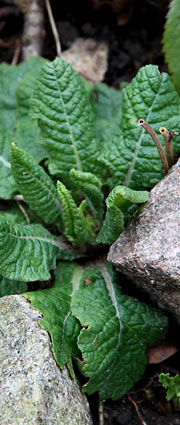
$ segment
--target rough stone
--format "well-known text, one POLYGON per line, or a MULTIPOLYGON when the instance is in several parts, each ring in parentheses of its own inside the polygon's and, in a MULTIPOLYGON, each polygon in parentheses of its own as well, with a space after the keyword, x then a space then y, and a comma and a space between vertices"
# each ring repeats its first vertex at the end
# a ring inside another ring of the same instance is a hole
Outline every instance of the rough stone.
POLYGON ((9 424, 14 425, 32 425, 36 424, 49 425, 92 425, 88 404, 85 396, 81 394, 80 388, 76 380, 71 379, 67 369, 60 370, 55 361, 52 354, 50 338, 47 332, 41 329, 38 322, 42 316, 37 311, 32 309, 27 301, 21 295, 5 296, 0 299, 0 328, 1 332, 0 347, 0 423, 3 425, 9 424))
POLYGON ((127 276, 137 285, 150 294, 151 298, 156 301, 157 305, 170 312, 173 317, 180 323, 180 158, 179 161, 172 167, 167 176, 154 187, 150 193, 150 198, 146 205, 137 218, 136 216, 127 229, 123 232, 115 243, 111 247, 108 256, 108 260, 114 264, 116 268, 122 272, 127 276))

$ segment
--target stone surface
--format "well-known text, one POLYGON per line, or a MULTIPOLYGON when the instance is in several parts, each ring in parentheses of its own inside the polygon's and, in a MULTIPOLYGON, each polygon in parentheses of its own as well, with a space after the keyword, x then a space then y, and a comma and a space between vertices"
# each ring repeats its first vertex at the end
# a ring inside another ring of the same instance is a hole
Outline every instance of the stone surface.
POLYGON ((31 309, 30 304, 21 295, 5 296, 0 299, 0 329, 1 333, 0 346, 0 423, 3 425, 9 424, 14 425, 32 425, 36 424, 49 425, 92 425, 87 402, 85 396, 81 394, 79 386, 76 380, 71 380, 67 369, 60 370, 53 357, 51 351, 51 343, 48 333, 40 328, 38 321, 42 316, 35 310, 31 309))
POLYGON ((180 323, 180 159, 171 169, 166 177, 155 186, 150 193, 150 198, 146 205, 140 214, 120 236, 118 240, 111 246, 108 256, 108 260, 112 263, 135 283, 149 293, 152 298, 156 300, 158 306, 170 311, 176 320, 180 323))
POLYGON ((102 81, 107 70, 108 64, 107 60, 108 56, 108 48, 107 43, 103 42, 99 42, 92 39, 87 39, 78 38, 74 42, 70 48, 65 51, 61 54, 61 58, 70 63, 73 67, 75 69, 85 78, 90 81, 94 83, 102 81))

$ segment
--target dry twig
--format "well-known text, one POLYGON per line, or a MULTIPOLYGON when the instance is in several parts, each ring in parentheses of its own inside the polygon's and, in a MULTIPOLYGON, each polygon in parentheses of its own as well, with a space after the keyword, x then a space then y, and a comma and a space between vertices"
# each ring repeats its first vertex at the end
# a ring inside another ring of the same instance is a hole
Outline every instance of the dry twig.
POLYGON ((54 19, 52 12, 51 7, 49 0, 45 0, 45 2, 48 14, 51 27, 55 42, 56 45, 56 49, 57 55, 59 58, 61 55, 61 46, 58 33, 54 19))
POLYGON ((136 402, 131 398, 129 394, 127 394, 128 396, 129 401, 134 405, 136 412, 140 420, 143 425, 147 425, 147 424, 142 417, 142 416, 140 412, 136 402))

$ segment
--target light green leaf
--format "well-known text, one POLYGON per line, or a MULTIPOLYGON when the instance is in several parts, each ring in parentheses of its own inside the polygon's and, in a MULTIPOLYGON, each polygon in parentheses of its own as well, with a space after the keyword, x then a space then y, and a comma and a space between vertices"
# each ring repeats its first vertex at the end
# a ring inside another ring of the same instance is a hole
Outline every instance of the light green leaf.
POLYGON ((162 384, 165 389, 167 389, 167 393, 166 397, 168 401, 172 399, 173 397, 177 397, 177 398, 180 404, 180 376, 178 375, 172 376, 171 377, 169 373, 161 373, 159 376, 159 380, 162 384))
POLYGON ((91 230, 88 225, 88 221, 86 219, 84 215, 84 207, 86 207, 86 203, 81 204, 79 208, 77 206, 75 202, 67 188, 66 188, 62 182, 58 181, 57 184, 57 190, 60 201, 62 206, 63 212, 63 219, 65 227, 64 233, 68 240, 74 245, 81 245, 85 242, 90 241, 93 234, 91 234, 91 230))
MULTIPOLYGON (((16 190, 16 185, 10 167, 10 148, 12 141, 16 138, 15 134, 16 130, 16 118, 17 100, 16 91, 18 86, 27 75, 37 75, 40 68, 45 61, 44 59, 31 57, 28 61, 16 66, 12 66, 4 63, 0 65, 0 85, 1 89, 0 94, 0 103, 1 107, 0 122, 0 155, 1 159, 0 164, 0 196, 4 199, 10 199, 14 194, 16 190)), ((29 134, 30 128, 27 122, 25 126, 22 127, 23 137, 23 144, 27 146, 30 141, 29 134)), ((32 149, 37 150, 36 154, 36 158, 41 159, 45 156, 40 153, 39 149, 35 143, 35 137, 31 142, 32 149), (32 147, 32 143, 34 143, 37 147, 32 147)), ((20 143, 19 137, 17 142, 22 144, 22 138, 20 143)), ((28 102, 28 97, 25 101, 28 102)))
MULTIPOLYGON (((180 99, 167 73, 160 74, 157 66, 153 65, 147 65, 139 70, 136 76, 128 86, 122 90, 123 105, 122 106, 122 117, 119 130, 111 143, 104 145, 104 151, 102 155, 102 160, 109 174, 109 184, 112 189, 116 184, 121 184, 137 190, 148 189, 155 185, 163 176, 160 158, 156 146, 148 133, 141 127, 137 125, 140 118, 146 120, 158 134, 160 126, 164 126, 169 130, 178 130, 180 115, 180 99)), ((173 139, 174 152, 175 157, 180 149, 180 135, 173 139)))
POLYGON ((77 171, 79 170, 72 169, 70 172, 70 176, 72 180, 75 184, 75 187, 81 189, 81 191, 84 195, 91 212, 95 216, 101 217, 103 213, 103 199, 104 197, 102 191, 102 184, 100 180, 93 174, 92 173, 77 171))
POLYGON ((48 280, 50 277, 50 270, 54 269, 56 265, 56 258, 73 258, 73 253, 66 251, 65 245, 47 230, 39 224, 26 225, 14 224, 7 222, 0 217, 0 273, 5 277, 9 279, 24 281, 24 282, 40 280, 48 280))
POLYGON ((170 7, 167 16, 167 20, 165 25, 165 29, 163 37, 163 50, 165 54, 165 60, 168 64, 169 71, 172 75, 172 80, 179 94, 180 94, 180 63, 179 59, 180 45, 180 7, 179 0, 172 0, 170 3, 170 7))
POLYGON ((51 179, 41 166, 40 166, 34 161, 30 155, 21 149, 19 149, 13 142, 11 152, 11 162, 13 174, 18 188, 20 192, 23 196, 25 201, 27 202, 31 209, 35 211, 38 215, 44 219, 46 223, 51 223, 55 222, 59 229, 62 223, 61 216, 61 206, 58 199, 57 194, 56 188, 53 183, 51 179))
POLYGON ((131 189, 124 186, 119 185, 114 188, 110 193, 106 200, 107 211, 105 217, 102 227, 97 237, 96 241, 108 244, 112 244, 119 236, 124 229, 124 213, 128 213, 128 209, 134 202, 134 204, 138 203, 142 203, 146 202, 149 198, 149 193, 146 191, 135 191, 131 189))
POLYGON ((96 119, 95 127, 96 131, 96 136, 100 142, 101 146, 102 150, 105 143, 110 143, 115 135, 117 130, 117 126, 120 125, 121 118, 122 114, 122 94, 120 90, 116 90, 110 87, 103 83, 96 83, 93 88, 91 95, 95 111, 96 119))
POLYGON ((11 199, 17 190, 17 187, 14 179, 12 173, 10 161, 10 149, 12 141, 12 133, 0 126, 0 198, 5 199, 11 199))
POLYGON ((1 276, 0 277, 0 297, 6 296, 8 295, 21 294, 27 290, 27 284, 24 282, 18 282, 7 279, 1 276))
POLYGON ((52 342, 52 350, 56 361, 61 368, 67 364, 73 377, 74 375, 71 357, 73 355, 77 356, 79 353, 77 346, 77 339, 80 329, 79 321, 71 315, 70 308, 71 297, 73 290, 73 286, 76 286, 79 282, 82 271, 83 268, 74 263, 68 263, 64 262, 59 264, 55 274, 55 280, 52 288, 31 292, 27 292, 24 296, 31 300, 33 309, 34 307, 43 314, 43 319, 40 320, 41 327, 49 332, 52 342))
POLYGON ((91 105, 82 80, 72 66, 59 58, 57 58, 51 63, 47 63, 42 70, 39 78, 36 83, 36 87, 31 101, 33 117, 37 118, 39 126, 41 130, 41 142, 49 154, 49 168, 51 173, 56 174, 64 180, 69 181, 69 172, 73 167, 80 171, 96 171, 97 176, 103 167, 97 163, 97 158, 99 154, 97 144, 94 138, 94 116, 91 105))
POLYGON ((72 298, 72 313, 80 322, 83 327, 78 338, 78 346, 82 353, 84 363, 83 368, 83 372, 85 376, 90 377, 88 383, 84 386, 84 390, 90 394, 99 391, 101 399, 105 399, 109 398, 116 399, 127 392, 142 375, 144 373, 146 362, 146 352, 147 346, 157 343, 165 334, 167 329, 167 318, 161 313, 140 302, 135 299, 123 294, 116 282, 117 278, 111 267, 99 261, 98 266, 94 266, 87 268, 84 272, 79 286, 72 298), (86 278, 91 283, 86 286, 86 278))
POLYGON ((27 62, 23 62, 16 66, 12 66, 5 63, 0 64, 0 85, 1 89, 0 94, 0 101, 1 109, 0 120, 0 124, 8 130, 14 130, 16 119, 16 112, 17 102, 16 91, 18 86, 23 79, 29 74, 33 75, 37 75, 37 73, 40 69, 43 63, 44 63, 44 59, 39 57, 31 57, 27 62))
MULTIPOLYGON (((34 159, 38 162, 47 157, 48 155, 43 146, 39 142, 39 136, 40 130, 37 123, 37 120, 31 118, 29 113, 30 111, 30 99, 32 95, 34 89, 36 78, 37 76, 30 75, 22 81, 18 87, 17 92, 17 104, 16 117, 17 115, 16 129, 14 141, 18 146, 32 155, 34 159)), ((45 60, 43 61, 40 65, 44 64, 45 60)))

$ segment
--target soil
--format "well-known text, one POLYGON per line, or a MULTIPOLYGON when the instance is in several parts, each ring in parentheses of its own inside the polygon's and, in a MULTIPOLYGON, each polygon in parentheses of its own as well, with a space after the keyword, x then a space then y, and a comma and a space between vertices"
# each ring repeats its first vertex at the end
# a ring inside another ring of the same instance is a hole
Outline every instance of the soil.
MULTIPOLYGON (((122 82, 130 82, 140 67, 146 64, 155 64, 159 66, 160 71, 167 71, 167 67, 164 61, 161 42, 168 5, 168 1, 159 0, 133 0, 132 15, 126 25, 118 26, 116 14, 107 6, 96 11, 89 0, 81 0, 77 1, 69 0, 62 2, 51 0, 52 9, 56 22, 63 50, 67 49, 77 37, 90 38, 108 42, 109 48, 108 68, 104 80, 109 86, 119 88, 122 82)), ((158 380, 158 374, 162 372, 179 373, 180 353, 178 352, 166 361, 156 365, 148 365, 144 378, 128 393, 118 401, 107 400, 104 404, 104 425, 180 425, 180 414, 174 402, 166 402, 165 392, 158 380)), ((11 63, 17 42, 21 37, 23 26, 23 17, 13 0, 0 1, 0 62, 11 63)), ((56 56, 56 50, 47 14, 45 15, 45 24, 46 36, 42 55, 51 60, 56 56)), ((98 425, 98 402, 97 393, 89 398, 94 424, 98 425)), ((179 329, 171 320, 168 341, 177 345, 179 329)), ((126 282, 125 287, 127 293, 144 301, 143 296, 133 292, 131 285, 126 282)), ((18 61, 22 61, 20 55, 18 61)))

